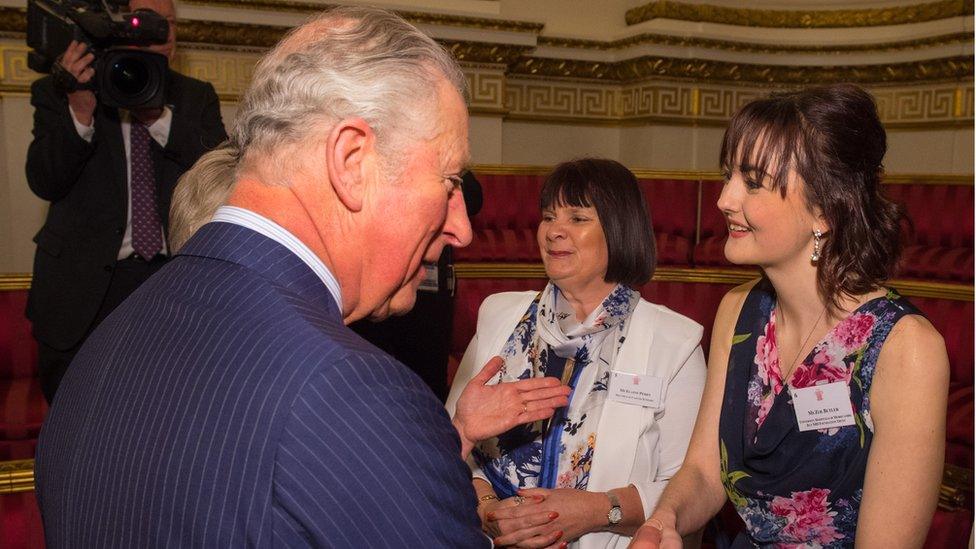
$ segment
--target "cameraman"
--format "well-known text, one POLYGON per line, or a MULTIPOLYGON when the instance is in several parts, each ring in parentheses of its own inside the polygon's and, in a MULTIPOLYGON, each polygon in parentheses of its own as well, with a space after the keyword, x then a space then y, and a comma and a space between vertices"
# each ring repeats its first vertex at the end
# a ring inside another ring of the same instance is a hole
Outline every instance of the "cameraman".
MULTIPOLYGON (((33 239, 37 245, 27 311, 38 346, 38 358, 42 390, 49 404, 71 360, 92 329, 168 259, 167 233, 170 199, 177 180, 204 153, 226 139, 217 96, 212 85, 168 70, 164 107, 160 109, 126 110, 104 107, 91 90, 62 91, 48 75, 31 85, 31 102, 35 109, 33 139, 28 152, 26 172, 29 186, 36 195, 51 203, 44 226, 33 239)), ((83 43, 72 42, 58 63, 82 85, 94 78, 93 56, 83 43)), ((144 47, 172 59, 175 43, 175 10, 171 0, 131 0, 129 10, 150 9, 165 17, 171 24, 167 43, 144 47)))

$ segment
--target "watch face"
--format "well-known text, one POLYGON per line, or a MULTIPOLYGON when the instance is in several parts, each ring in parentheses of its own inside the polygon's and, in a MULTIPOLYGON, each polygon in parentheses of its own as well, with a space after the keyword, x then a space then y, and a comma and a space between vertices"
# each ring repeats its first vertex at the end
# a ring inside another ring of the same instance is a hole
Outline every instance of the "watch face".
POLYGON ((612 524, 618 524, 622 519, 622 513, 620 507, 614 507, 609 511, 608 516, 609 522, 612 524))

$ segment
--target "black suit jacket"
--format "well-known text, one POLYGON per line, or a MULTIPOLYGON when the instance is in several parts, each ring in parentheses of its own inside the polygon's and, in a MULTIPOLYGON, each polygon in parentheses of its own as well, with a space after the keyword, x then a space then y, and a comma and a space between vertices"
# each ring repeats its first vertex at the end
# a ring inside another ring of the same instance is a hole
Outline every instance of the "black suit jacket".
MULTIPOLYGON (((127 167, 119 114, 116 109, 97 106, 94 118, 94 136, 90 144, 81 138, 75 129, 64 94, 56 90, 50 77, 43 77, 31 86, 31 101, 34 108, 34 137, 27 155, 27 177, 30 188, 39 197, 51 202, 45 223, 34 239, 37 245, 27 311, 37 340, 57 349, 69 349, 81 341, 93 321, 108 288, 126 227, 127 211, 127 167)), ((166 101, 172 111, 170 134, 165 149, 151 141, 156 183, 158 213, 167 232, 171 197, 178 179, 204 153, 226 139, 216 92, 210 84, 170 71, 166 101)))

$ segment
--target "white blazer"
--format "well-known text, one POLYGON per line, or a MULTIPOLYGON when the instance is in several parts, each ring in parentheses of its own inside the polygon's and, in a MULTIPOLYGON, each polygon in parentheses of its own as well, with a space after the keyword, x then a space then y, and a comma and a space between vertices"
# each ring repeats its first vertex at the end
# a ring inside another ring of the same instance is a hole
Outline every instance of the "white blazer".
MULTIPOLYGON (((669 479, 680 467, 687 449, 700 401, 705 379, 705 361, 700 345, 703 330, 701 325, 663 306, 653 304, 641 299, 631 318, 626 341, 615 358, 614 371, 655 376, 666 380, 663 408, 654 409, 606 400, 597 429, 597 447, 590 472, 588 491, 601 492, 633 484, 640 494, 645 516, 650 515, 669 479)), ((496 293, 485 299, 479 310, 476 333, 466 351, 454 380, 446 406, 449 414, 453 416, 461 391, 490 358, 498 354, 537 293, 537 291, 496 293)), ((626 548, 631 538, 608 532, 597 532, 584 535, 575 546, 581 549, 626 548)))

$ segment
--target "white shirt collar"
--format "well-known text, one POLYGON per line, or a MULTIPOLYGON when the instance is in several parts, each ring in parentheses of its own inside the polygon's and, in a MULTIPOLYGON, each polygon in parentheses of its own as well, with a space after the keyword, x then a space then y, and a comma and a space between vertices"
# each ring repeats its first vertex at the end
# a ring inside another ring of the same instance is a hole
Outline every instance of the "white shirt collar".
POLYGON ((287 230, 269 219, 252 211, 243 208, 225 205, 218 208, 211 221, 231 223, 248 228, 281 244, 301 259, 320 279, 332 295, 341 313, 342 308, 341 289, 338 281, 325 264, 300 240, 287 230))

